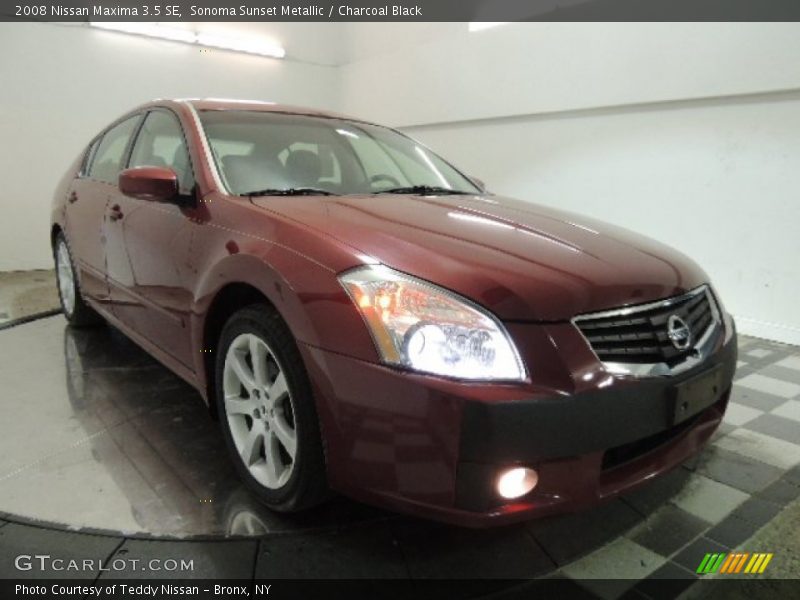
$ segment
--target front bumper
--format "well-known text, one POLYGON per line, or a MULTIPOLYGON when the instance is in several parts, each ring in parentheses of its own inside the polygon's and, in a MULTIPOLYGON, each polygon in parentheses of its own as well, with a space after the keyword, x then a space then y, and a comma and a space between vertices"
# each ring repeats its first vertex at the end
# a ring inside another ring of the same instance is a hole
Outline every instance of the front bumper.
POLYGON ((631 489, 682 463, 702 448, 721 421, 728 401, 738 351, 732 322, 728 318, 715 350, 702 364, 677 376, 637 379, 611 376, 584 350, 557 354, 552 347, 576 350, 582 342, 569 327, 526 326, 511 333, 525 338, 522 348, 527 363, 537 365, 544 385, 470 384, 403 372, 300 344, 315 392, 325 445, 330 486, 352 497, 401 511, 467 526, 487 526, 582 509, 631 489), (674 386, 716 367, 720 369, 722 385, 705 409, 675 426, 671 425, 674 386), (514 465, 531 466, 539 473, 539 484, 531 493, 516 502, 501 501, 493 490, 499 470, 514 465))

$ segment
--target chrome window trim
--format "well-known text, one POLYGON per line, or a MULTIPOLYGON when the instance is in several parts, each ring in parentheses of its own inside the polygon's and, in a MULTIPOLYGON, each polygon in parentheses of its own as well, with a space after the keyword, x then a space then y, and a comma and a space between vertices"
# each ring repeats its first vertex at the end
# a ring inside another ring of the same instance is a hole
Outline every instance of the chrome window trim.
POLYGON ((615 375, 629 376, 637 378, 674 376, 691 369, 706 360, 713 350, 716 335, 722 323, 720 311, 715 298, 708 284, 703 284, 685 294, 650 303, 592 313, 582 314, 574 317, 571 321, 586 342, 589 348, 608 373, 615 375), (612 317, 623 317, 658 308, 667 308, 675 304, 696 296, 705 292, 712 314, 712 321, 698 341, 693 346, 693 352, 687 356, 685 360, 673 367, 664 362, 656 363, 638 363, 612 362, 602 361, 597 355, 588 339, 583 333, 578 325, 580 321, 612 317))

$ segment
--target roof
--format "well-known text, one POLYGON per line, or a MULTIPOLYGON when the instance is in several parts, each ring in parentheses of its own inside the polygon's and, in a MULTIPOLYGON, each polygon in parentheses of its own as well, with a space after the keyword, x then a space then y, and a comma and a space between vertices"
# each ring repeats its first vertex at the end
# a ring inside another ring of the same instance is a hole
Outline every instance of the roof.
POLYGON ((362 121, 364 120, 333 112, 314 109, 265 101, 237 99, 224 99, 206 98, 200 99, 190 98, 188 99, 174 99, 178 102, 186 102, 190 104, 197 110, 240 110, 296 114, 332 118, 362 121))

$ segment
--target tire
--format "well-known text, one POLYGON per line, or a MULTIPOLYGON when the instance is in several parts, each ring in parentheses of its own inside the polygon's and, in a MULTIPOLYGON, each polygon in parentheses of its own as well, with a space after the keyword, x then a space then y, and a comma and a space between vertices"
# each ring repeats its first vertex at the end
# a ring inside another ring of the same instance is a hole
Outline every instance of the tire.
POLYGON ((78 282, 70 249, 63 232, 58 232, 53 248, 59 298, 62 311, 70 325, 77 327, 84 327, 100 325, 104 322, 102 317, 84 301, 78 282))
POLYGON ((215 386, 216 403, 225 441, 239 475, 267 506, 279 512, 294 512, 309 508, 323 501, 327 495, 327 482, 323 449, 315 404, 307 374, 295 341, 287 326, 276 312, 265 305, 252 305, 234 314, 223 328, 216 353, 215 386))

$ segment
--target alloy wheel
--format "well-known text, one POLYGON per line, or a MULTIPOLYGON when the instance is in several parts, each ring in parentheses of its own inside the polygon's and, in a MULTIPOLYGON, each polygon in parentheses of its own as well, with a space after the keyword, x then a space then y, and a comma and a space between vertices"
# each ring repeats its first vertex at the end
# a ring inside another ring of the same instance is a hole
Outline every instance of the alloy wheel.
POLYGON ((57 277, 63 311, 69 316, 74 312, 75 306, 75 279, 69 252, 66 242, 62 239, 58 245, 56 254, 57 268, 57 277))
POLYGON ((264 340, 251 333, 245 333, 236 337, 227 349, 223 373, 224 410, 231 436, 240 458, 254 479, 267 488, 274 490, 279 489, 287 483, 294 469, 298 443, 293 404, 286 377, 274 353, 264 340))

